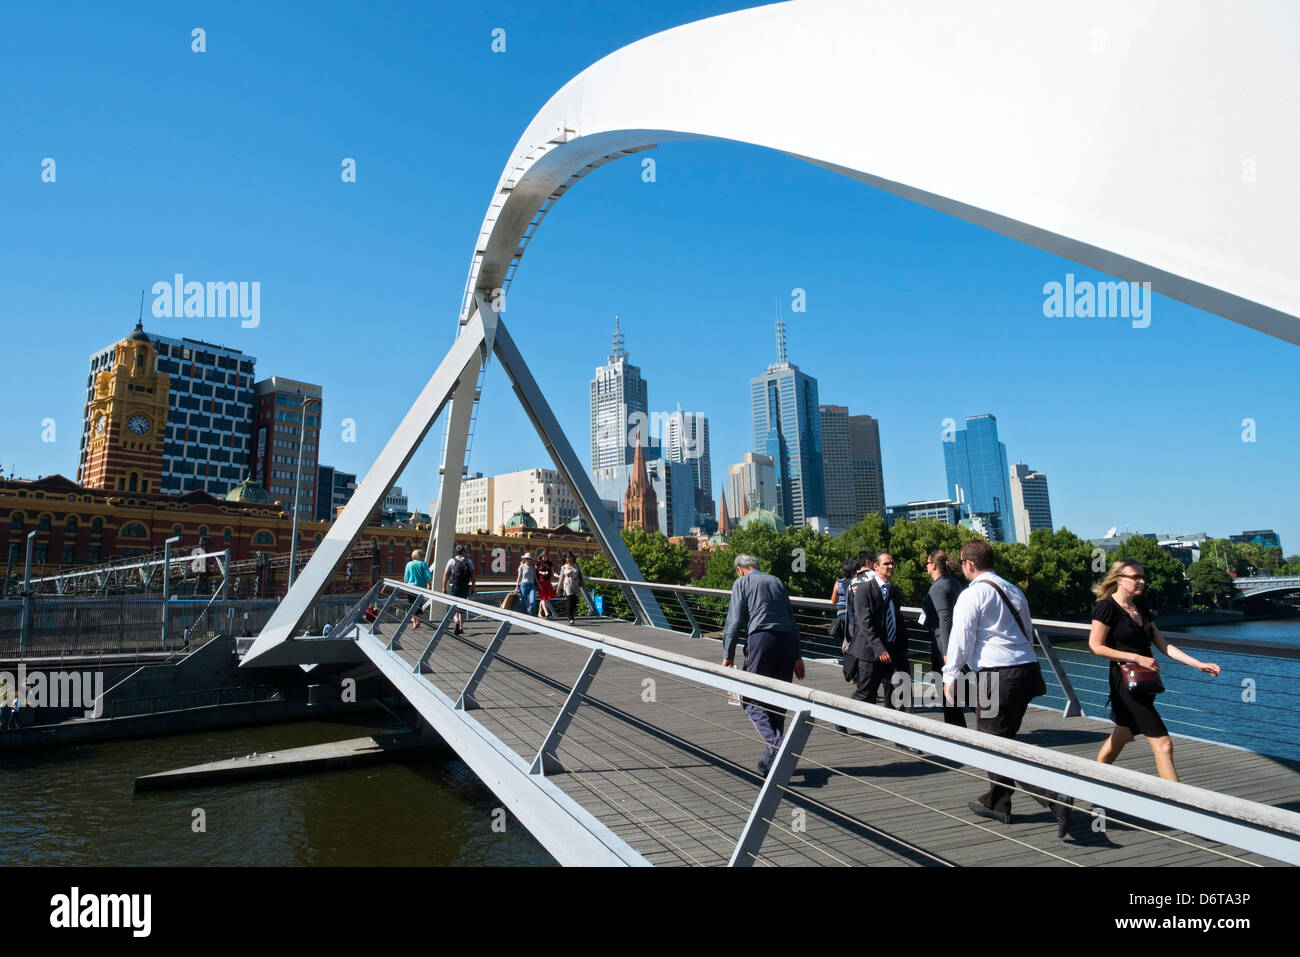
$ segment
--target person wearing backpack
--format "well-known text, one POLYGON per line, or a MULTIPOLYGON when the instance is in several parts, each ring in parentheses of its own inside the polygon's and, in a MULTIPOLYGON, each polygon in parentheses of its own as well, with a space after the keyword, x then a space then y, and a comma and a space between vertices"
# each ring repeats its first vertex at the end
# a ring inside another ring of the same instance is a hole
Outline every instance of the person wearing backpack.
MULTIPOLYGON (((469 598, 475 587, 475 568, 467 553, 467 546, 461 545, 456 548, 455 554, 447 564, 444 570, 442 585, 442 590, 446 593, 458 598, 469 598)), ((454 616, 454 634, 462 635, 465 614, 463 609, 458 608, 454 616)))
MULTIPOLYGON (((428 588, 432 575, 431 571, 426 563, 422 559, 422 553, 420 549, 414 549, 411 555, 411 559, 405 567, 404 576, 405 582, 420 588, 428 588)), ((412 618, 412 630, 418 630, 420 623, 419 619, 420 605, 426 600, 424 596, 414 592, 411 596, 411 604, 415 609, 412 618)))

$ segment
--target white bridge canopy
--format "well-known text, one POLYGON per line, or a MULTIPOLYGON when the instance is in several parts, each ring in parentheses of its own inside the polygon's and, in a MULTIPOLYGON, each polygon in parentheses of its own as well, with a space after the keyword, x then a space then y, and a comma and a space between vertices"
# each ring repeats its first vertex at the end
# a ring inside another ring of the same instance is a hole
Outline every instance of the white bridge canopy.
POLYGON ((460 321, 473 312, 473 292, 503 289, 541 211, 575 179, 605 161, 670 140, 718 138, 754 144, 787 153, 1132 282, 1150 281, 1155 291, 1296 344, 1300 336, 1300 6, 1285 0, 1170 2, 1166 0, 1091 0, 1081 3, 1016 0, 794 0, 689 23, 626 46, 585 69, 552 97, 525 130, 503 172, 476 247, 460 321))

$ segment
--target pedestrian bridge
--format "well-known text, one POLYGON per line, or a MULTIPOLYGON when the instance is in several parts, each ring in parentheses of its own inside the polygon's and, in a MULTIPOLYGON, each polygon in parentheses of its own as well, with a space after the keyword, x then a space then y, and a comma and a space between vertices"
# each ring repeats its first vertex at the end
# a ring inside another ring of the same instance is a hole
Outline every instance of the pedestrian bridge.
MULTIPOLYGON (((1300 864, 1300 763, 1177 734, 1175 759, 1185 783, 1165 782, 1151 773, 1151 755, 1140 740, 1130 745, 1114 768, 1095 762, 1096 750, 1112 726, 1078 712, 1100 709, 1086 699, 1081 669, 1062 665, 1073 653, 1054 646, 1046 632, 1070 626, 1037 621, 1043 663, 1055 707, 1032 707, 1018 742, 944 725, 938 708, 902 713, 850 700, 836 661, 821 652, 814 621, 833 613, 827 601, 795 598, 809 668, 805 682, 787 683, 720 667, 720 642, 705 637, 725 611, 725 592, 624 582, 602 582, 607 591, 636 587, 654 590, 678 631, 590 615, 573 627, 500 609, 489 595, 468 601, 386 580, 346 614, 328 638, 292 638, 249 665, 343 661, 361 655, 378 669, 544 847, 562 864, 1036 866, 1146 865, 1150 866, 1300 864), (989 769, 1073 797, 1077 808, 1069 839, 1059 840, 1051 814, 1019 794, 1009 827, 972 817, 965 804, 983 790, 989 769), (727 703, 730 692, 791 712, 782 749, 765 778, 755 768, 763 745, 742 709, 727 703), (431 602, 432 617, 418 631, 410 626, 413 593, 431 602), (461 637, 450 632, 455 606, 472 613, 461 637), (373 603, 380 613, 372 624, 361 613, 373 603)), ((1293 666, 1294 660, 1277 659, 1270 670, 1293 666)))
POLYGON ((1234 579, 1234 586, 1241 597, 1251 597, 1267 595, 1300 592, 1300 574, 1290 576, 1263 576, 1241 577, 1234 579))

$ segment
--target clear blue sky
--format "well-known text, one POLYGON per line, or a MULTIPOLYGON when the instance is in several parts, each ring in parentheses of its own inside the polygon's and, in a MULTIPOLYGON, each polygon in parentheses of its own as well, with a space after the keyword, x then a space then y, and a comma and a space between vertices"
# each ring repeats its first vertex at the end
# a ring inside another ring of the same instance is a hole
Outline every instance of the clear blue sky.
MULTIPOLYGON (((326 392, 322 461, 364 474, 451 341, 472 245, 502 167, 524 126, 555 89, 594 60, 644 35, 745 4, 714 2, 639 4, 597 1, 561 4, 20 4, 7 9, 0 37, 0 229, 0 313, 7 373, 0 382, 0 464, 26 475, 75 472, 88 355, 132 329, 140 290, 179 271, 191 279, 261 282, 261 326, 246 330, 232 319, 145 319, 150 332, 204 338, 256 355, 258 377, 278 374, 320 383, 326 392), (342 158, 357 159, 358 182, 340 182, 342 158), (207 30, 207 53, 191 53, 191 28, 207 30), (342 443, 342 418, 357 420, 357 442, 342 443), (56 159, 57 182, 41 183, 43 158, 56 159), (506 53, 490 50, 495 27, 506 29, 506 53), (44 418, 56 420, 56 442, 41 442, 44 418)), ((880 418, 888 502, 943 496, 942 419, 993 411, 1010 456, 1048 473, 1055 521, 1091 538, 1114 526, 1161 533, 1276 528, 1288 553, 1300 551, 1300 442, 1295 395, 1300 349, 1157 296, 1149 329, 1118 320, 1044 319, 1043 283, 1100 276, 1071 263, 785 156, 738 144, 686 143, 656 149, 657 182, 643 183, 636 160, 614 163, 586 179, 549 215, 516 275, 506 319, 584 462, 588 447, 588 380, 607 353, 614 314, 621 314, 629 351, 648 379, 651 409, 687 408, 711 417, 715 497, 729 464, 751 448, 747 381, 774 358, 773 301, 805 288, 808 312, 787 316, 791 359, 820 380, 821 398, 880 418), (1254 418, 1258 441, 1243 443, 1241 421, 1254 418)), ((495 365, 488 378, 470 467, 490 474, 549 463, 495 365)), ((434 497, 442 425, 438 425, 400 482, 418 508, 434 497)))

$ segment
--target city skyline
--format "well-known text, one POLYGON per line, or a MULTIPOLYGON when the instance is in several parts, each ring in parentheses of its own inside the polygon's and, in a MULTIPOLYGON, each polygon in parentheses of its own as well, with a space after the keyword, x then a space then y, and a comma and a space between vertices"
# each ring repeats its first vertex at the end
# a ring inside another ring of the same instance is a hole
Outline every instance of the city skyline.
MULTIPOLYGON (((553 89, 611 49, 666 27, 744 4, 709 3, 651 9, 608 7, 604 18, 573 11, 514 17, 509 53, 492 54, 489 22, 471 11, 447 11, 435 28, 451 41, 445 58, 430 68, 421 38, 435 23, 400 30, 410 11, 377 11, 349 42, 284 11, 212 11, 208 54, 191 54, 186 35, 142 11, 93 9, 51 25, 35 10, 12 11, 14 29, 1 39, 0 75, 32 105, 15 111, 0 169, 15 246, 3 302, 7 346, 22 361, 0 387, 9 414, 0 424, 0 458, 25 476, 76 473, 88 352, 130 331, 144 290, 179 273, 198 281, 261 282, 260 321, 144 317, 151 336, 209 340, 257 357, 266 370, 322 385, 327 394, 319 461, 364 476, 450 340, 474 240, 502 162, 538 105, 513 95, 519 89, 553 89), (474 124, 475 105, 436 93, 447 76, 483 74, 482 95, 503 104, 499 121, 456 151, 439 150, 439 129, 474 124), (178 140, 149 118, 190 111, 244 134, 178 140), (425 94, 435 98, 443 123, 412 121, 425 94), (345 76, 319 67, 341 57, 359 66, 345 76), (41 158, 58 160, 57 182, 41 182, 41 158), (357 160, 356 183, 339 180, 345 157, 357 160), (71 65, 50 75, 40 67, 54 58, 71 65), (411 93, 411 77, 427 77, 432 87, 411 93), (344 440, 343 419, 355 422, 355 441, 344 440)), ((1300 350, 1156 294, 1146 329, 1104 319, 1045 318, 1044 285, 1108 276, 774 152, 726 142, 666 144, 645 155, 657 163, 652 181, 635 159, 614 163, 588 177, 543 224, 513 284, 505 317, 570 441, 580 451, 589 398, 568 386, 594 366, 617 313, 657 391, 709 416, 715 461, 739 462, 751 444, 744 379, 771 360, 771 298, 785 304, 791 352, 819 381, 821 399, 878 416, 888 502, 943 498, 941 423, 987 408, 998 415, 1002 442, 1051 477, 1054 521, 1086 538, 1123 525, 1154 530, 1276 528, 1284 543, 1300 541, 1300 516, 1286 482, 1300 467, 1289 389, 1300 376, 1300 350)), ((469 469, 494 475, 550 462, 495 362, 487 370, 469 469)), ((399 482, 416 502, 436 499, 442 423, 436 425, 399 482)))

